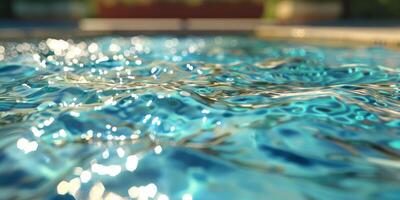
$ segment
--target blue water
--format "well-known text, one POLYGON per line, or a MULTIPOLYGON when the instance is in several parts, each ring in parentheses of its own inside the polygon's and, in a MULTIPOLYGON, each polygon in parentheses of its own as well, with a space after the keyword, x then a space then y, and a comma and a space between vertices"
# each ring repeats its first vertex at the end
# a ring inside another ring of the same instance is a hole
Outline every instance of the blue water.
POLYGON ((383 200, 400 199, 400 53, 396 50, 380 47, 339 47, 283 42, 273 42, 245 36, 214 36, 202 37, 146 36, 126 37, 113 36, 92 38, 31 40, 14 42, 0 41, 0 199, 97 199, 218 200, 222 199, 323 200, 383 200))

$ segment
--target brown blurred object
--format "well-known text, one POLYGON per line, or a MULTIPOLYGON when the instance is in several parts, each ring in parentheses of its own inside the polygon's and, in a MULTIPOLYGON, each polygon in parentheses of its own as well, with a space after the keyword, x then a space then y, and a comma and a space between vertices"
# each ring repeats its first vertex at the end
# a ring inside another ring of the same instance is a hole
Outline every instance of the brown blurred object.
POLYGON ((259 18, 263 16, 264 5, 262 1, 247 1, 232 2, 228 1, 210 2, 206 2, 198 4, 187 4, 176 2, 159 2, 135 4, 125 4, 120 1, 117 1, 111 4, 106 1, 97 1, 97 5, 98 17, 111 18, 259 18))
POLYGON ((277 3, 276 8, 276 20, 283 22, 301 22, 312 21, 333 20, 338 19, 341 15, 343 11, 342 1, 338 0, 324 1, 297 0, 296 0, 284 0, 277 3))

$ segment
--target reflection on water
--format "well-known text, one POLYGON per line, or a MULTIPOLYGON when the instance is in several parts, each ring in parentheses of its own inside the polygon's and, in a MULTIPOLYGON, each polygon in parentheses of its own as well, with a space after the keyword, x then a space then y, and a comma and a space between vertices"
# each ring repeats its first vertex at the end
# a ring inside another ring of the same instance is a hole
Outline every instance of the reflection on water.
POLYGON ((137 37, 108 37, 68 40, 51 39, 25 42, 3 42, 0 46, 0 190, 2 199, 154 199, 160 200, 177 199, 187 200, 206 199, 396 199, 400 198, 400 68, 400 53, 382 48, 333 48, 264 41, 243 36, 197 37, 141 36, 137 37))

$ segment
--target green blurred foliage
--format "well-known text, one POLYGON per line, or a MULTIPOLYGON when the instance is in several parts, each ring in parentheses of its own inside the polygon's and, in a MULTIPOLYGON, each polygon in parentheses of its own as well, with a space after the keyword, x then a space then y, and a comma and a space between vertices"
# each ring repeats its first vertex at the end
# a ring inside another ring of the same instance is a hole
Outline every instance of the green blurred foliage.
POLYGON ((400 0, 345 0, 343 1, 346 6, 346 13, 345 17, 352 18, 370 19, 377 18, 400 18, 400 0))
POLYGON ((0 0, 1 1, 0 6, 0 18, 7 18, 12 17, 12 13, 10 7, 11 9, 11 0, 0 0))

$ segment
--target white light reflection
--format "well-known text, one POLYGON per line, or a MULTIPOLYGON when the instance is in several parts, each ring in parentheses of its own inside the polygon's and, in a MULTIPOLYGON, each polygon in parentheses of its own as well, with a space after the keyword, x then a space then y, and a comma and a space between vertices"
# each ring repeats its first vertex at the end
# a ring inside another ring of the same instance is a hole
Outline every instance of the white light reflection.
POLYGON ((186 91, 185 91, 181 91, 180 94, 182 96, 186 96, 187 97, 192 95, 188 92, 186 91))
POLYGON ((71 116, 78 117, 80 116, 80 113, 75 111, 71 111, 70 114, 71 116))
POLYGON ((68 182, 64 180, 60 182, 57 186, 57 193, 61 195, 64 195, 68 193, 74 196, 75 196, 80 188, 81 184, 79 178, 75 178, 68 182))
POLYGON ((137 156, 135 155, 130 155, 129 157, 128 155, 125 166, 127 170, 132 172, 132 171, 136 170, 136 169, 138 165, 139 160, 137 156))
POLYGON ((112 43, 109 47, 109 50, 113 52, 117 52, 121 50, 120 46, 116 44, 112 43))
POLYGON ((44 134, 45 131, 43 130, 39 130, 39 129, 35 127, 31 127, 31 130, 34 135, 34 136, 39 137, 44 134))
POLYGON ((58 135, 62 137, 66 137, 67 135, 64 129, 60 129, 58 133, 58 135))
POLYGON ((94 163, 91 167, 92 172, 96 173, 100 175, 102 175, 117 176, 121 171, 121 166, 117 165, 108 165, 110 166, 103 165, 96 163, 94 163))
POLYGON ((68 182, 63 180, 63 181, 60 182, 57 186, 57 193, 61 195, 64 195, 68 193, 69 188, 69 184, 68 182))
POLYGON ((50 125, 54 122, 54 118, 52 117, 50 117, 50 118, 44 121, 43 123, 45 126, 49 126, 50 125))
POLYGON ((79 190, 81 185, 80 180, 79 178, 76 178, 72 179, 69 183, 69 193, 74 196, 75 196, 78 191, 79 190))
POLYGON ((125 151, 120 147, 118 148, 116 149, 118 150, 116 150, 119 157, 121 158, 125 155, 125 151))
POLYGON ((169 200, 169 197, 167 196, 168 195, 162 194, 158 196, 157 200, 169 200))
POLYGON ((92 175, 90 171, 86 170, 84 171, 80 174, 80 179, 82 183, 86 183, 89 182, 92 177, 92 175))
POLYGON ((161 126, 159 125, 161 125, 161 121, 160 121, 159 117, 154 117, 151 123, 153 125, 161 126))
POLYGON ((192 200, 193 199, 191 194, 187 194, 189 193, 185 194, 182 196, 182 200, 192 200))
POLYGON ((102 157, 105 159, 108 159, 109 157, 109 152, 110 151, 106 150, 102 153, 102 157))
POLYGON ((107 193, 106 198, 105 196, 104 200, 124 200, 124 198, 123 198, 117 194, 112 192, 108 192, 110 193, 107 193))
POLYGON ((191 71, 195 68, 191 65, 189 64, 186 64, 186 68, 190 70, 191 71))
POLYGON ((96 183, 91 189, 89 193, 89 200, 97 200, 101 199, 102 195, 103 196, 105 189, 104 185, 100 182, 98 183, 96 183))
POLYGON ((141 65, 142 64, 142 60, 135 60, 135 64, 137 65, 141 65))
POLYGON ((132 187, 128 189, 128 193, 131 198, 137 198, 139 196, 140 192, 138 187, 132 186, 134 187, 132 187))
POLYGON ((204 108, 201 112, 204 114, 209 114, 211 112, 209 110, 205 109, 204 108))
POLYGON ((157 154, 160 154, 162 151, 163 150, 161 146, 159 145, 158 145, 154 148, 154 152, 157 154))
POLYGON ((145 187, 145 191, 149 197, 154 198, 157 192, 157 186, 155 184, 151 183, 146 186, 145 187))
POLYGON ((144 199, 153 198, 156 196, 157 192, 157 186, 153 183, 151 183, 145 186, 135 187, 137 186, 132 186, 128 191, 128 193, 131 198, 144 199))
POLYGON ((17 148, 21 150, 26 154, 30 153, 31 152, 36 151, 38 147, 38 143, 35 141, 29 141, 28 139, 24 138, 20 138, 19 140, 18 138, 17 144, 17 148))
POLYGON ((205 123, 207 121, 207 117, 205 116, 202 118, 202 122, 205 123))
POLYGON ((56 55, 60 55, 62 51, 67 50, 69 46, 69 43, 63 40, 49 39, 47 39, 46 43, 48 47, 52 50, 53 50, 56 55))
POLYGON ((95 53, 99 48, 97 44, 95 43, 91 43, 88 47, 88 51, 91 53, 95 53))
POLYGON ((152 115, 151 114, 147 114, 147 116, 146 114, 142 122, 145 123, 150 119, 152 115))

